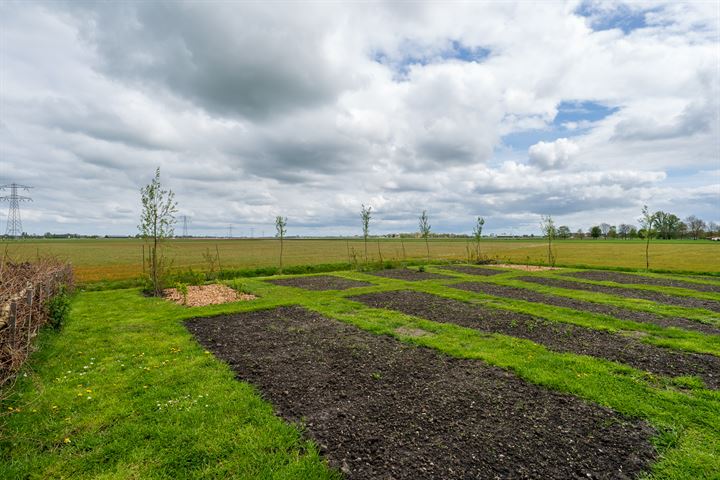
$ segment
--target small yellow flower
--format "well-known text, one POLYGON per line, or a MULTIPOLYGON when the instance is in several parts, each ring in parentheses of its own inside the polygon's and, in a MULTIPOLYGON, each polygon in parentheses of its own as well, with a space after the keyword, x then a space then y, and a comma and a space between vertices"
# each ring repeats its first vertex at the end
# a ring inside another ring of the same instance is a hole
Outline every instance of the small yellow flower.
POLYGON ((71 443, 71 441, 69 437, 65 437, 64 439, 64 443, 67 443, 65 444, 71 443))
POLYGON ((51 407, 53 410, 58 409, 58 406, 56 405, 54 405, 51 407))
POLYGON ((206 351, 205 349, 204 354, 210 354, 211 352, 207 350, 206 351))
POLYGON ((92 390, 90 389, 86 389, 87 394, 88 393, 92 393, 92 390))

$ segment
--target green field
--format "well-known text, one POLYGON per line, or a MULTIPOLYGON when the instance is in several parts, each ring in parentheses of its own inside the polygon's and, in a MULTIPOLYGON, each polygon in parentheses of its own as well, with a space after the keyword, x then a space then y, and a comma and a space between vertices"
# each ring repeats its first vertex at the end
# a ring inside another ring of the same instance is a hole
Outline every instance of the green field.
MULTIPOLYGON (((433 348, 447 355, 486 362, 513 372, 527 381, 583 398, 630 416, 647 420, 658 432, 654 440, 660 454, 648 473, 653 479, 712 479, 720 469, 720 398, 717 391, 705 389, 700 380, 660 377, 599 358, 552 351, 538 344, 499 334, 484 334, 468 328, 426 320, 385 309, 371 308, 345 297, 356 294, 397 290, 414 290, 505 310, 532 314, 552 322, 568 323, 624 334, 634 334, 644 342, 675 350, 720 355, 719 336, 616 319, 608 316, 461 291, 447 286, 462 281, 478 281, 515 286, 578 298, 590 298, 587 293, 528 284, 516 280, 527 272, 509 271, 501 275, 481 278, 428 266, 428 270, 450 275, 444 279, 411 282, 382 278, 359 272, 335 273, 341 277, 372 282, 372 286, 343 291, 310 292, 296 288, 276 286, 257 278, 227 281, 230 286, 257 294, 258 300, 198 308, 184 308, 161 299, 144 297, 137 289, 79 293, 64 331, 45 331, 39 340, 40 351, 34 355, 10 398, 4 402, 0 443, 0 478, 278 478, 322 479, 337 478, 296 426, 284 423, 251 385, 237 380, 228 366, 200 347, 181 322, 187 318, 292 305, 298 305, 380 335, 391 335, 399 341, 433 348), (413 329, 428 332, 420 337, 409 334, 413 329)), ((683 308, 605 295, 592 295, 593 301, 671 317, 682 316, 720 326, 720 313, 694 308, 683 308)), ((667 287, 637 285, 633 288, 720 300, 720 295, 667 287)), ((551 277, 558 272, 532 274, 551 277)), ((685 244, 664 244, 666 248, 685 244)), ((690 279, 694 282, 718 281, 690 279)))
MULTIPOLYGON (((134 239, 69 239, 65 240, 29 240, 4 242, 12 259, 32 259, 39 255, 52 254, 71 262, 80 281, 135 278, 142 274, 143 241, 134 239)), ((176 269, 188 268, 205 269, 207 265, 203 259, 203 252, 219 253, 221 268, 252 268, 278 265, 279 241, 272 239, 178 239, 167 242, 167 254, 176 269)), ((561 240, 556 242, 557 264, 568 266, 599 266, 619 268, 640 269, 645 268, 644 243, 638 240, 561 240)), ((662 271, 720 273, 720 244, 707 241, 657 241, 652 242, 650 249, 650 269, 662 271)), ((288 239, 285 246, 284 265, 292 265, 349 262, 354 252, 360 262, 364 259, 364 245, 362 239, 288 239)), ((505 240, 489 240, 482 240, 482 253, 504 262, 541 264, 546 262, 546 243, 541 239, 505 240)), ((386 260, 423 259, 426 255, 425 243, 421 239, 368 241, 368 256, 373 260, 378 260, 380 255, 386 260)), ((467 258, 468 243, 464 240, 435 239, 430 241, 430 253, 433 260, 463 260, 467 258)))

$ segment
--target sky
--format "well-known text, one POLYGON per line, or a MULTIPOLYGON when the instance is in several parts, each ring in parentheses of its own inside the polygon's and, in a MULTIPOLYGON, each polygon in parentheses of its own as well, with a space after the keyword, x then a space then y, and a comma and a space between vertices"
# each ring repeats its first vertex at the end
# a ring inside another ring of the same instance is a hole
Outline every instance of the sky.
MULTIPOLYGON (((470 233, 476 216, 485 217, 485 234, 538 234, 541 215, 552 215, 557 225, 586 230, 596 223, 637 223, 642 206, 720 223, 720 2, 580 2, 257 2, 10 2, 0 1, 0 184, 15 182, 32 186, 32 202, 22 203, 23 229, 29 233, 74 232, 85 234, 135 235, 140 214, 140 190, 160 167, 162 183, 175 192, 179 214, 188 216, 190 235, 226 235, 272 235, 276 214, 288 217, 288 235, 359 235, 361 204, 373 206, 371 233, 416 232, 419 214, 426 209, 434 232, 470 233)), ((5 232, 8 203, 0 203, 0 231, 5 232)))

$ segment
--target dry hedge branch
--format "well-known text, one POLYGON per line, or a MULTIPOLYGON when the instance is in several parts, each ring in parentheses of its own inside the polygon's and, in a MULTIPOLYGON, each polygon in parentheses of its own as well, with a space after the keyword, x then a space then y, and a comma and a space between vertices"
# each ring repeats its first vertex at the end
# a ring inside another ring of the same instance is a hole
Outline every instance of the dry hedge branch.
POLYGON ((58 293, 62 287, 73 288, 73 273, 70 265, 53 258, 42 258, 32 263, 12 263, 4 257, 0 263, 0 388, 4 393, 0 393, 0 399, 4 396, 18 371, 32 350, 33 340, 40 328, 48 322, 49 318, 47 306, 48 301, 58 293))

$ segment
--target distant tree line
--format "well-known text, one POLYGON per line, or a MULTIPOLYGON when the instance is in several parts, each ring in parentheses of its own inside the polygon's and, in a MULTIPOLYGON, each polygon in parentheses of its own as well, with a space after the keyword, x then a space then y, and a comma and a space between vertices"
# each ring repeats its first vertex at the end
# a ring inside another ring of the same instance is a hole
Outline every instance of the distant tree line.
MULTIPOLYGON (((658 211, 653 214, 655 227, 654 238, 665 239, 700 239, 720 235, 720 225, 714 222, 706 222, 694 215, 690 215, 683 221, 677 215, 662 211, 658 211)), ((580 229, 573 234, 568 226, 562 225, 555 230, 554 237, 562 239, 574 238, 633 239, 647 239, 647 229, 632 224, 622 223, 617 226, 604 223, 590 227, 586 232, 580 229)))

